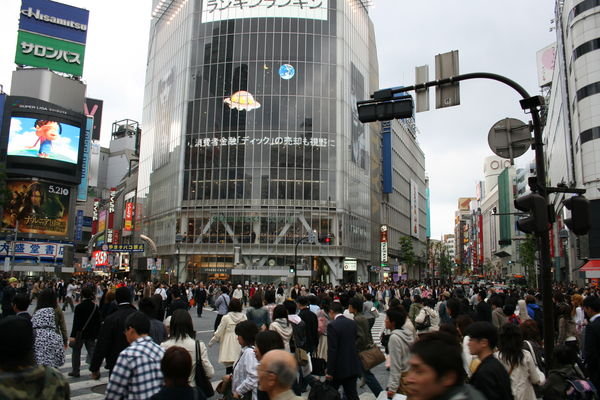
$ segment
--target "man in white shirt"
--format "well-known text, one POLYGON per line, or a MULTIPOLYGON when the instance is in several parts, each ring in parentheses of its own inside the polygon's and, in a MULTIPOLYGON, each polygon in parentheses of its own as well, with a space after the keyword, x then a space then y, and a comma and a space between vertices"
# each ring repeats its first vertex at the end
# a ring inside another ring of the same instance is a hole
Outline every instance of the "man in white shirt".
POLYGON ((73 280, 70 280, 66 290, 66 295, 65 300, 63 304, 62 310, 65 311, 68 304, 73 312, 74 308, 74 292, 77 288, 77 285, 75 285, 73 280))

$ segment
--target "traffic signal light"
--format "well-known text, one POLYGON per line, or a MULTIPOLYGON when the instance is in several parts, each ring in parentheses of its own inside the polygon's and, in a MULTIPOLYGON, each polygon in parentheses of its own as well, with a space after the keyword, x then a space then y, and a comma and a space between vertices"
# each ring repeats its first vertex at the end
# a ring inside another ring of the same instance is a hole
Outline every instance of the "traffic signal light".
POLYGON ((521 231, 527 233, 540 233, 547 232, 549 228, 549 223, 547 202, 541 194, 531 193, 530 194, 522 196, 514 200, 515 208, 524 212, 529 213, 529 216, 522 218, 517 221, 517 228, 521 231))
POLYGON ((295 265, 291 265, 289 269, 289 272, 292 274, 296 273, 295 272, 295 265))
POLYGON ((565 223, 570 230, 577 235, 583 235, 589 232, 591 226, 590 203, 584 196, 578 195, 564 200, 563 204, 567 209, 571 211, 571 218, 565 219, 565 223))
POLYGON ((364 123, 379 121, 386 121, 394 119, 401 119, 413 117, 414 113, 414 106, 412 97, 408 95, 403 95, 403 96, 382 100, 374 100, 357 103, 359 120, 364 123))

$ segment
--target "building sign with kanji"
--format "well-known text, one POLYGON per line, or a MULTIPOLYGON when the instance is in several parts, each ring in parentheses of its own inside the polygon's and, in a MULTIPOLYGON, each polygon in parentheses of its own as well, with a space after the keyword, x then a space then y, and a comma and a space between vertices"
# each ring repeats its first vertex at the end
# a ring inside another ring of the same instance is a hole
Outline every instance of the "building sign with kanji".
POLYGON ((213 147, 260 146, 282 146, 286 147, 290 146, 297 147, 316 147, 320 148, 335 147, 335 142, 333 139, 312 137, 311 138, 301 137, 270 137, 266 136, 262 137, 239 136, 237 137, 225 137, 201 138, 193 139, 187 143, 188 147, 210 148, 213 147))
POLYGON ((108 244, 107 250, 110 252, 144 252, 144 244, 108 244))
POLYGON ((42 258, 63 259, 64 249, 68 244, 53 242, 26 241, 8 242, 4 240, 0 240, 0 257, 13 256, 17 258, 42 258))
POLYGON ((21 65, 25 65, 50 69, 54 71, 62 72, 76 76, 81 76, 83 71, 83 66, 85 51, 85 46, 81 44, 53 38, 23 31, 19 31, 16 48, 15 63, 21 65))
POLYGON ((234 19, 253 18, 297 18, 327 21, 328 11, 328 0, 202 0, 202 23, 234 19))

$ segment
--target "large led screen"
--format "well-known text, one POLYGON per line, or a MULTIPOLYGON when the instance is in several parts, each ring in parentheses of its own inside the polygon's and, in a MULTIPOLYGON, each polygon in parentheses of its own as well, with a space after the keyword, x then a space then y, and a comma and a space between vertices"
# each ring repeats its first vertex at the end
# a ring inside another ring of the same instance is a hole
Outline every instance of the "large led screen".
POLYGON ((8 199, 3 210, 2 228, 13 230, 17 228, 18 232, 35 234, 67 236, 68 232, 68 225, 70 194, 70 190, 68 186, 35 181, 7 181, 8 199))
POLYGON ((40 119, 25 117, 11 117, 7 153, 10 156, 17 156, 41 158, 65 162, 73 164, 78 164, 79 147, 81 128, 70 124, 48 119, 40 119))

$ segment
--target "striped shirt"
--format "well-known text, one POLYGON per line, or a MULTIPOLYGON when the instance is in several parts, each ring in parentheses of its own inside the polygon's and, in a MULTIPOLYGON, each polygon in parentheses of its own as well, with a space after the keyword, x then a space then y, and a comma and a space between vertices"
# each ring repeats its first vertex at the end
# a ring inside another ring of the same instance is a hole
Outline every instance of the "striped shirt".
POLYGON ((134 341, 125 349, 120 353, 109 380, 106 392, 106 400, 119 399, 123 399, 136 400, 147 399, 159 391, 163 383, 163 377, 160 366, 161 360, 164 354, 164 349, 152 341, 151 336, 143 336, 134 341))

